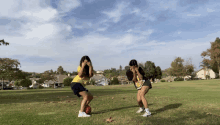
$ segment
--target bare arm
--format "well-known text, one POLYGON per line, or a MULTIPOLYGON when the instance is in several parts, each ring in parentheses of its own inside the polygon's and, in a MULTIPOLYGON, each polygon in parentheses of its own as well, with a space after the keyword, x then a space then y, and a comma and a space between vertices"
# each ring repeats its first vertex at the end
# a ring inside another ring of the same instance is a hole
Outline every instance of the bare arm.
POLYGON ((143 77, 137 69, 136 71, 139 78, 139 80, 143 80, 143 77))
POLYGON ((89 69, 89 77, 91 78, 93 75, 93 68, 90 64, 89 69))
POLYGON ((82 77, 83 72, 85 65, 82 65, 82 66, 79 72, 78 73, 79 77, 82 77))
POLYGON ((132 81, 137 82, 137 76, 136 72, 133 72, 133 77, 132 81))

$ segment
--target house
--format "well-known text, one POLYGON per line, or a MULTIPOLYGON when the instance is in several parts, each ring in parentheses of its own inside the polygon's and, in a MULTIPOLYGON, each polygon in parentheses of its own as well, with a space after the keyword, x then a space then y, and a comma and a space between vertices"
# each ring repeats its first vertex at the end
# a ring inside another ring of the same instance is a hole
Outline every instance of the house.
POLYGON ((32 85, 28 86, 31 88, 34 88, 35 89, 39 87, 39 83, 37 83, 37 80, 41 79, 39 78, 30 78, 31 82, 32 80, 32 85))
POLYGON ((192 76, 188 75, 183 77, 185 82, 187 80, 190 79, 192 78, 190 77, 192 76))
POLYGON ((123 75, 122 77, 121 75, 117 77, 121 85, 122 83, 122 85, 125 84, 129 84, 130 83, 127 77, 128 76, 123 75))
POLYGON ((99 85, 104 86, 109 85, 109 79, 102 75, 98 74, 96 75, 92 75, 94 76, 89 79, 92 80, 92 79, 95 80, 96 85, 99 85))
POLYGON ((54 84, 54 88, 60 87, 64 87, 63 80, 69 76, 65 75, 56 75, 57 79, 55 83, 54 84))
POLYGON ((206 75, 209 75, 211 79, 215 78, 216 76, 215 72, 211 69, 207 69, 203 68, 199 70, 196 74, 196 78, 206 79, 206 75))
POLYGON ((101 71, 96 71, 97 74, 103 74, 105 72, 101 71))
POLYGON ((45 80, 43 84, 42 85, 42 86, 47 88, 48 87, 54 87, 54 86, 56 82, 57 81, 49 80, 45 80))

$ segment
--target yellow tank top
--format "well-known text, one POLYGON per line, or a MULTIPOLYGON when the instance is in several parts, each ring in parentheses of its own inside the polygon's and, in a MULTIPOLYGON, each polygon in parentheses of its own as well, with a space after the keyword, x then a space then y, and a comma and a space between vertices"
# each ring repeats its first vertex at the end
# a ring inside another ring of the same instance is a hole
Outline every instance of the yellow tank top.
MULTIPOLYGON (((72 81, 72 82, 76 82, 80 83, 84 86, 88 84, 89 80, 89 78, 80 78, 78 74, 72 81)), ((82 67, 78 66, 77 71, 78 72, 82 69, 80 68, 82 67)))

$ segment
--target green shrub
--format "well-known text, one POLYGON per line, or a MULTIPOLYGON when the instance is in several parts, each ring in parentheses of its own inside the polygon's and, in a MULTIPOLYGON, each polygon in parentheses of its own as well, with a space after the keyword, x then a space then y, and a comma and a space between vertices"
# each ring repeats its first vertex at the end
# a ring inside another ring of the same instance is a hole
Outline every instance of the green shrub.
POLYGON ((91 78, 90 85, 95 85, 95 81, 96 80, 92 79, 91 78))
POLYGON ((39 85, 39 89, 43 89, 44 87, 41 85, 39 85))
POLYGON ((206 79, 210 79, 210 76, 208 75, 206 75, 206 79))
POLYGON ((14 84, 16 86, 20 86, 20 83, 17 79, 14 84))
POLYGON ((119 81, 118 78, 114 77, 113 80, 110 81, 110 84, 113 85, 119 85, 119 81))
POLYGON ((73 79, 74 78, 68 77, 63 80, 64 86, 70 86, 71 83, 73 79))
POLYGON ((29 79, 24 79, 20 81, 20 85, 23 87, 30 87, 28 86, 32 85, 32 81, 29 79))
POLYGON ((165 80, 161 80, 161 82, 165 82, 165 80))
POLYGON ((174 81, 184 81, 184 78, 175 78, 174 81))

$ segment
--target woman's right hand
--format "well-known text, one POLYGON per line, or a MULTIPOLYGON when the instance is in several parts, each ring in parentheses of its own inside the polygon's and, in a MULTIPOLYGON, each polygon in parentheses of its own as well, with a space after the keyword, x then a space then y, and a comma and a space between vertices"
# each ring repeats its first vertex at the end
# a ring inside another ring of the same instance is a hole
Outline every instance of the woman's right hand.
POLYGON ((82 67, 83 67, 87 64, 87 60, 84 60, 84 62, 82 62, 82 67))
POLYGON ((135 69, 132 67, 129 69, 134 73, 135 73, 135 69))

